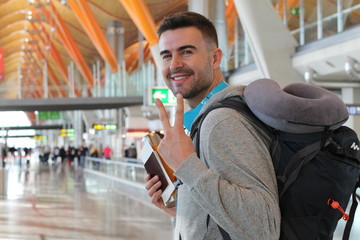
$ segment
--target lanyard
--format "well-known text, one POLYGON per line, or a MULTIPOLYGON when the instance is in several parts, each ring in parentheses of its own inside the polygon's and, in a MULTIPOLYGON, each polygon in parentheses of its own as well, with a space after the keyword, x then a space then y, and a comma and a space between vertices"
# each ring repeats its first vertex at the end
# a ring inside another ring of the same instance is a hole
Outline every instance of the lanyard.
POLYGON ((193 109, 188 111, 184 113, 184 125, 186 129, 190 132, 191 131, 191 127, 194 121, 200 112, 202 108, 211 97, 215 94, 221 91, 227 87, 228 87, 228 84, 226 82, 222 81, 216 87, 212 89, 204 99, 200 102, 198 106, 193 109))

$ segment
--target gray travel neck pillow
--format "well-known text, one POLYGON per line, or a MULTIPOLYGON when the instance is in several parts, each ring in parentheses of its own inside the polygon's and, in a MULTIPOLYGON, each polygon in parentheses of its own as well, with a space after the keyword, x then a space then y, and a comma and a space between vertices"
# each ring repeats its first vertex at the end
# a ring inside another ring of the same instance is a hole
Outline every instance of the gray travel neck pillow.
POLYGON ((336 129, 346 122, 349 117, 347 107, 339 97, 333 93, 325 89, 316 86, 303 83, 296 83, 290 84, 281 89, 278 83, 273 80, 264 78, 255 81, 246 86, 244 93, 244 99, 251 110, 257 117, 268 125, 276 129, 286 132, 299 134, 306 133, 311 133, 323 131, 327 129, 332 130, 336 129))

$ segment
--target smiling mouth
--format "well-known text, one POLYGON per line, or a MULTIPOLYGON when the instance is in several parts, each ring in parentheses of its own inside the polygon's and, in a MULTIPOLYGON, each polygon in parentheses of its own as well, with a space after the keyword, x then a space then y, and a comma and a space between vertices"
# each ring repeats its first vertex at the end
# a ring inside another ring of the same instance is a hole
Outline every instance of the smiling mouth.
POLYGON ((172 79, 170 80, 180 82, 183 80, 186 80, 188 78, 195 73, 192 70, 188 69, 189 70, 184 69, 180 69, 182 70, 174 71, 169 72, 168 77, 168 79, 172 79))
POLYGON ((186 75, 184 76, 173 77, 171 78, 175 81, 180 81, 190 76, 191 75, 186 75))

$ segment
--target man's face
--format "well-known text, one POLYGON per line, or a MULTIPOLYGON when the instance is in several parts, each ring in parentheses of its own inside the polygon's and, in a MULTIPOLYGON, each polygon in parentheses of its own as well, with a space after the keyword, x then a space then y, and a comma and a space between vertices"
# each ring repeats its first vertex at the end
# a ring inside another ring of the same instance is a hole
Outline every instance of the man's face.
POLYGON ((162 74, 167 85, 171 89, 174 94, 181 93, 185 99, 199 98, 200 102, 206 95, 213 81, 213 50, 205 40, 201 32, 196 27, 187 27, 173 30, 169 30, 162 33, 159 40, 160 53, 163 63, 162 74))

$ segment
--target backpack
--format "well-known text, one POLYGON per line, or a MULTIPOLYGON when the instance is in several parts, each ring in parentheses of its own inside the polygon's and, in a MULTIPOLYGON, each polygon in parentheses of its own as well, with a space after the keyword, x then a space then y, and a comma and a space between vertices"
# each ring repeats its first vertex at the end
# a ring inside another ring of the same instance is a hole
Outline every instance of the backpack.
MULTIPOLYGON (((215 109, 225 107, 234 109, 243 115, 256 130, 262 134, 264 139, 271 139, 271 145, 270 150, 277 178, 281 216, 281 240, 313 239, 332 240, 338 221, 342 218, 347 221, 344 232, 343 239, 349 239, 350 232, 357 205, 356 189, 360 187, 359 179, 360 173, 360 161, 359 140, 356 133, 351 129, 342 125, 343 121, 332 126, 324 126, 322 131, 318 131, 321 124, 313 124, 314 129, 309 132, 301 133, 294 133, 282 131, 290 126, 281 127, 275 123, 270 126, 263 121, 264 117, 258 114, 257 109, 250 109, 243 96, 236 96, 218 102, 205 111, 193 125, 191 129, 191 136, 194 141, 196 153, 200 154, 200 132, 202 123, 208 113, 215 109), (344 212, 351 196, 353 201, 349 215, 344 212), (280 129, 273 128, 278 126, 280 129), (262 117, 261 121, 258 116, 262 117)), ((221 234, 224 240, 231 240, 229 234, 218 225, 221 234)), ((294 130, 303 127, 293 123, 294 130)), ((318 87, 307 85, 317 91, 318 87)), ((210 215, 208 215, 207 224, 209 221, 210 215)), ((274 80, 265 79, 269 82, 274 80)))

